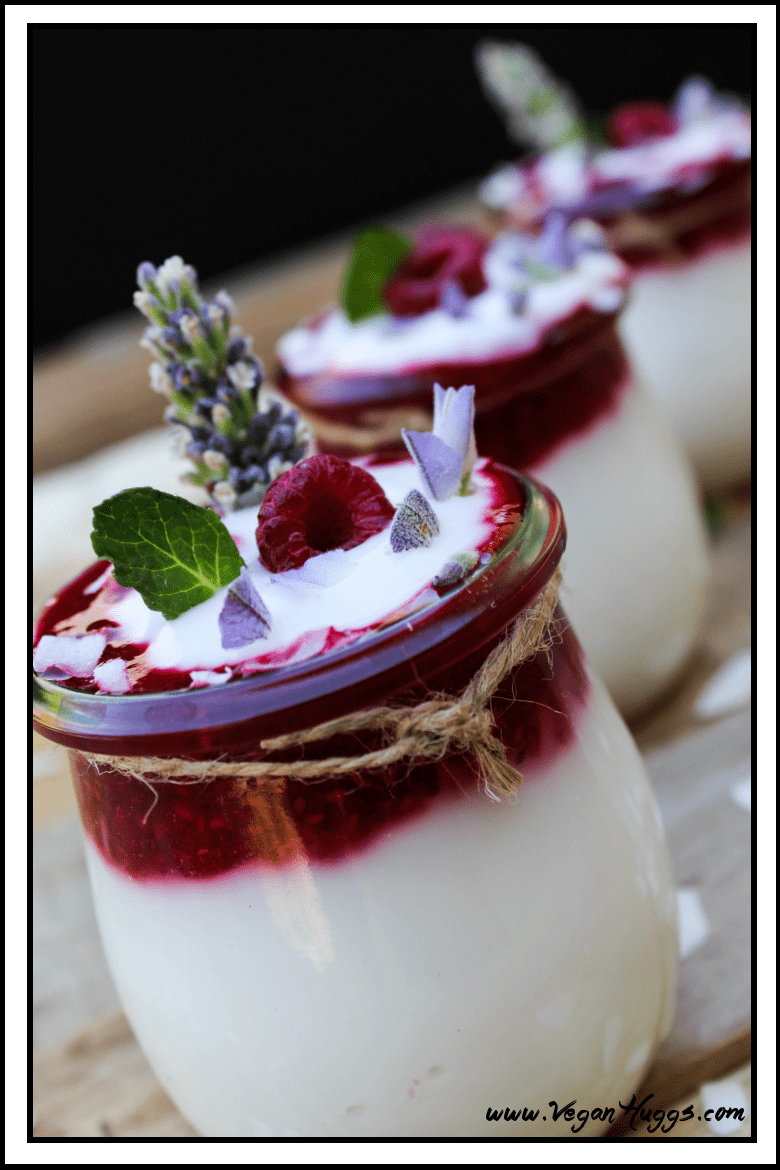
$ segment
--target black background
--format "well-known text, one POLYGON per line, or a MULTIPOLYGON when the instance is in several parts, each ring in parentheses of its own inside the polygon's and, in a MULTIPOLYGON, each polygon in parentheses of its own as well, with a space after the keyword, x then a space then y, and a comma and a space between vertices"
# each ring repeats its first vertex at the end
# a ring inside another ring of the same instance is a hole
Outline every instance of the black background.
POLYGON ((487 172, 497 162, 517 156, 498 116, 483 98, 472 67, 473 46, 484 36, 533 44, 556 74, 569 82, 589 112, 602 113, 621 101, 645 98, 668 100, 684 77, 701 72, 718 87, 750 98, 754 88, 756 33, 754 25, 251 25, 41 25, 31 28, 33 219, 33 346, 50 345, 75 328, 130 305, 138 262, 180 254, 196 267, 202 279, 367 220, 487 172))

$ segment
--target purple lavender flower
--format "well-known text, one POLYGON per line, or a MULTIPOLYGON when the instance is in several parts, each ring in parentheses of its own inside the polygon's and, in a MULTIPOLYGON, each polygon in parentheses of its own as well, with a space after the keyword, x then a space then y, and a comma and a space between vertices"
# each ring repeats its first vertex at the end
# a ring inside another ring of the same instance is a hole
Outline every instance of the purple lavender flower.
POLYGON ((169 347, 176 349, 184 345, 184 339, 179 329, 174 325, 169 325, 163 329, 162 334, 163 339, 169 347))
POLYGON ((449 281, 445 285, 440 296, 440 307, 452 316, 458 318, 468 315, 468 307, 469 299, 463 291, 458 283, 454 281, 449 281))
POLYGON ((440 531, 438 519, 424 496, 413 488, 399 505, 392 523, 390 534, 390 543, 392 551, 396 553, 422 547, 429 547, 440 531))
POLYGON ((576 260, 576 254, 567 231, 568 225, 566 216, 557 212, 553 212, 547 217, 541 233, 535 241, 534 256, 543 263, 559 270, 566 270, 572 267, 576 260))
POLYGON ((137 273, 137 282, 140 289, 144 291, 150 291, 148 285, 154 285, 157 279, 157 270, 154 265, 149 262, 143 262, 138 266, 137 273))
POLYGON ((219 619, 220 636, 223 648, 233 649, 245 646, 258 639, 267 637, 271 628, 271 616, 257 591, 245 565, 238 579, 229 586, 226 598, 219 619))
POLYGON ((142 344, 155 357, 150 369, 151 386, 171 399, 164 416, 174 424, 178 453, 188 455, 196 465, 188 480, 208 491, 215 503, 223 510, 260 504, 269 482, 311 451, 311 432, 295 412, 266 394, 264 404, 258 401, 263 378, 261 365, 251 351, 251 341, 229 319, 235 308, 231 299, 223 290, 208 304, 198 293, 196 272, 178 256, 172 256, 158 269, 146 261, 136 271, 141 288, 134 296, 135 305, 153 322, 146 330, 142 344))
POLYGON ((457 390, 450 388, 446 390, 437 383, 434 387, 434 421, 432 434, 402 430, 402 436, 426 488, 436 500, 445 500, 457 490, 464 491, 472 468, 476 459, 476 446, 474 436, 475 386, 465 386, 457 390))
POLYGON ((231 341, 227 350, 227 364, 230 365, 234 364, 247 354, 247 346, 245 337, 240 337, 231 341))

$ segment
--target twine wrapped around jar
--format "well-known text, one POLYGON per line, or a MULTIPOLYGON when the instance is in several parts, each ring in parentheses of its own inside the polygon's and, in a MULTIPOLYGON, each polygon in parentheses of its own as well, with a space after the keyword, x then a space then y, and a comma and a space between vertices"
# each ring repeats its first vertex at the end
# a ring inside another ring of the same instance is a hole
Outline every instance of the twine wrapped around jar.
POLYGON ((737 194, 731 189, 709 194, 706 198, 692 206, 684 206, 670 209, 655 215, 640 211, 627 213, 619 217, 616 222, 605 229, 606 238, 611 250, 617 252, 640 248, 653 252, 661 259, 669 263, 683 261, 685 256, 678 239, 686 233, 699 229, 741 208, 749 208, 751 187, 749 174, 740 184, 737 194))
POLYGON ((337 735, 369 730, 381 731, 387 741, 384 747, 361 755, 313 760, 240 762, 174 759, 81 753, 93 766, 108 765, 114 771, 142 779, 152 775, 155 782, 198 783, 222 778, 279 780, 289 778, 309 780, 370 769, 384 768, 401 761, 440 759, 449 753, 473 753, 486 792, 495 799, 511 795, 522 781, 522 775, 507 761, 504 747, 494 735, 490 702, 501 682, 514 668, 549 646, 561 577, 559 569, 529 610, 518 619, 491 653, 459 696, 433 697, 413 707, 376 707, 327 721, 314 727, 261 741, 258 746, 264 751, 275 751, 325 740, 337 735))
POLYGON ((383 448, 397 447, 400 451, 404 450, 401 434, 402 429, 417 431, 431 431, 433 427, 432 413, 413 407, 407 409, 383 410, 365 410, 358 413, 359 425, 334 421, 314 411, 307 413, 304 408, 300 412, 315 433, 318 441, 327 450, 348 452, 348 457, 365 456, 383 448))

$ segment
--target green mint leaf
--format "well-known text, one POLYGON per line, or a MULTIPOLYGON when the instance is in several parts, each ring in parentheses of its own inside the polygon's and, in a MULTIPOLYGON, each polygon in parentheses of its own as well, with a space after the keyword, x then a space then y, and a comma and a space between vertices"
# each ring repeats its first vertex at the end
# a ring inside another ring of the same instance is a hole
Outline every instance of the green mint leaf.
POLYGON ((341 304, 349 320, 355 323, 365 318, 385 311, 383 296, 384 287, 413 247, 412 242, 404 236, 382 228, 367 228, 360 233, 353 242, 352 251, 345 271, 341 294, 341 304))
POLYGON ((111 560, 118 584, 138 590, 148 608, 161 612, 168 621, 210 598, 216 590, 233 582, 239 575, 244 563, 230 534, 215 513, 179 497, 148 487, 129 489, 109 498, 93 509, 92 545, 98 557, 111 560))

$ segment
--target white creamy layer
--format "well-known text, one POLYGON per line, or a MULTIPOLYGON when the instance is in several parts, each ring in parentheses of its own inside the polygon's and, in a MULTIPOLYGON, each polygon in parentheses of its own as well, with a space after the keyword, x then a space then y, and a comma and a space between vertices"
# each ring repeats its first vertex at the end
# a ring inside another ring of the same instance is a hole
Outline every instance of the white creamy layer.
POLYGON ((751 157, 751 119, 744 111, 730 110, 706 120, 681 126, 675 133, 637 146, 609 150, 596 154, 592 161, 593 170, 602 179, 611 181, 626 180, 636 183, 639 189, 645 191, 661 189, 675 184, 684 172, 693 167, 705 167, 714 161, 724 158, 743 160, 751 157))
POLYGON ((527 470, 554 490, 561 503, 567 527, 567 545, 562 562, 564 607, 588 656, 623 714, 634 716, 667 688, 691 651, 703 615, 710 572, 708 546, 691 471, 677 443, 648 396, 635 384, 625 389, 618 409, 555 449, 549 456, 527 470))
POLYGON ((549 206, 572 206, 584 198, 597 182, 624 182, 633 186, 638 196, 693 181, 696 168, 704 169, 721 159, 745 160, 751 156, 751 118, 743 110, 727 110, 704 120, 681 125, 675 133, 637 146, 610 149, 599 152, 589 159, 585 150, 577 145, 565 146, 544 156, 536 163, 527 167, 517 164, 508 164, 497 169, 480 187, 480 196, 487 206, 502 211, 527 197, 534 201, 541 196, 549 201, 549 206))
POLYGON ((660 268, 638 273, 627 306, 619 321, 619 331, 634 365, 687 450, 705 490, 720 489, 748 478, 751 470, 752 298, 752 257, 750 240, 709 252, 694 264, 660 268))
MULTIPOLYGON (((425 589, 447 561, 457 554, 475 549, 490 536, 491 477, 483 472, 486 460, 479 460, 472 473, 473 492, 443 501, 430 500, 441 530, 430 546, 394 554, 389 541, 390 527, 353 549, 329 552, 309 560, 300 570, 274 574, 259 562, 255 537, 258 509, 251 508, 228 514, 224 523, 235 538, 254 585, 271 615, 270 636, 234 650, 225 650, 220 642, 219 617, 228 589, 219 589, 210 599, 169 622, 148 608, 135 590, 111 609, 110 618, 120 624, 112 640, 147 643, 150 663, 157 668, 211 671, 287 647, 306 634, 331 628, 341 632, 373 626, 425 589)), ((369 469, 396 508, 411 490, 425 491, 411 460, 369 469)), ((195 682, 214 683, 225 679, 202 677, 195 682)))
POLYGON ((583 252, 574 268, 555 279, 532 284, 522 313, 516 312, 513 290, 519 283, 517 269, 513 273, 507 265, 505 237, 493 241, 483 259, 483 269, 488 286, 481 294, 468 299, 463 315, 455 316, 440 307, 408 320, 382 313, 353 325, 338 307, 316 326, 301 325, 280 338, 276 351, 286 370, 294 377, 304 377, 327 371, 333 373, 399 374, 405 369, 445 362, 477 361, 534 350, 550 327, 584 305, 609 313, 620 305, 627 270, 618 258, 604 251, 583 252))
MULTIPOLYGON (((638 753, 601 685, 594 679, 587 709, 578 715, 575 742, 551 764, 524 764, 525 781, 515 801, 498 803, 476 796, 449 802, 383 833, 370 847, 340 864, 289 867, 276 872, 251 864, 217 879, 133 881, 106 864, 88 840, 87 855, 102 939, 125 1011, 162 1084, 200 1132, 209 1136, 473 1136, 493 1138, 503 1124, 485 1121, 486 1107, 540 1107, 539 1120, 501 1129, 523 1137, 572 1136, 568 1124, 553 1121, 546 1103, 577 1098, 578 1108, 614 1105, 629 1098, 671 1022, 675 998, 676 902, 658 811, 638 753)), ((606 1127, 593 1120, 581 1132, 594 1136, 606 1127)))

